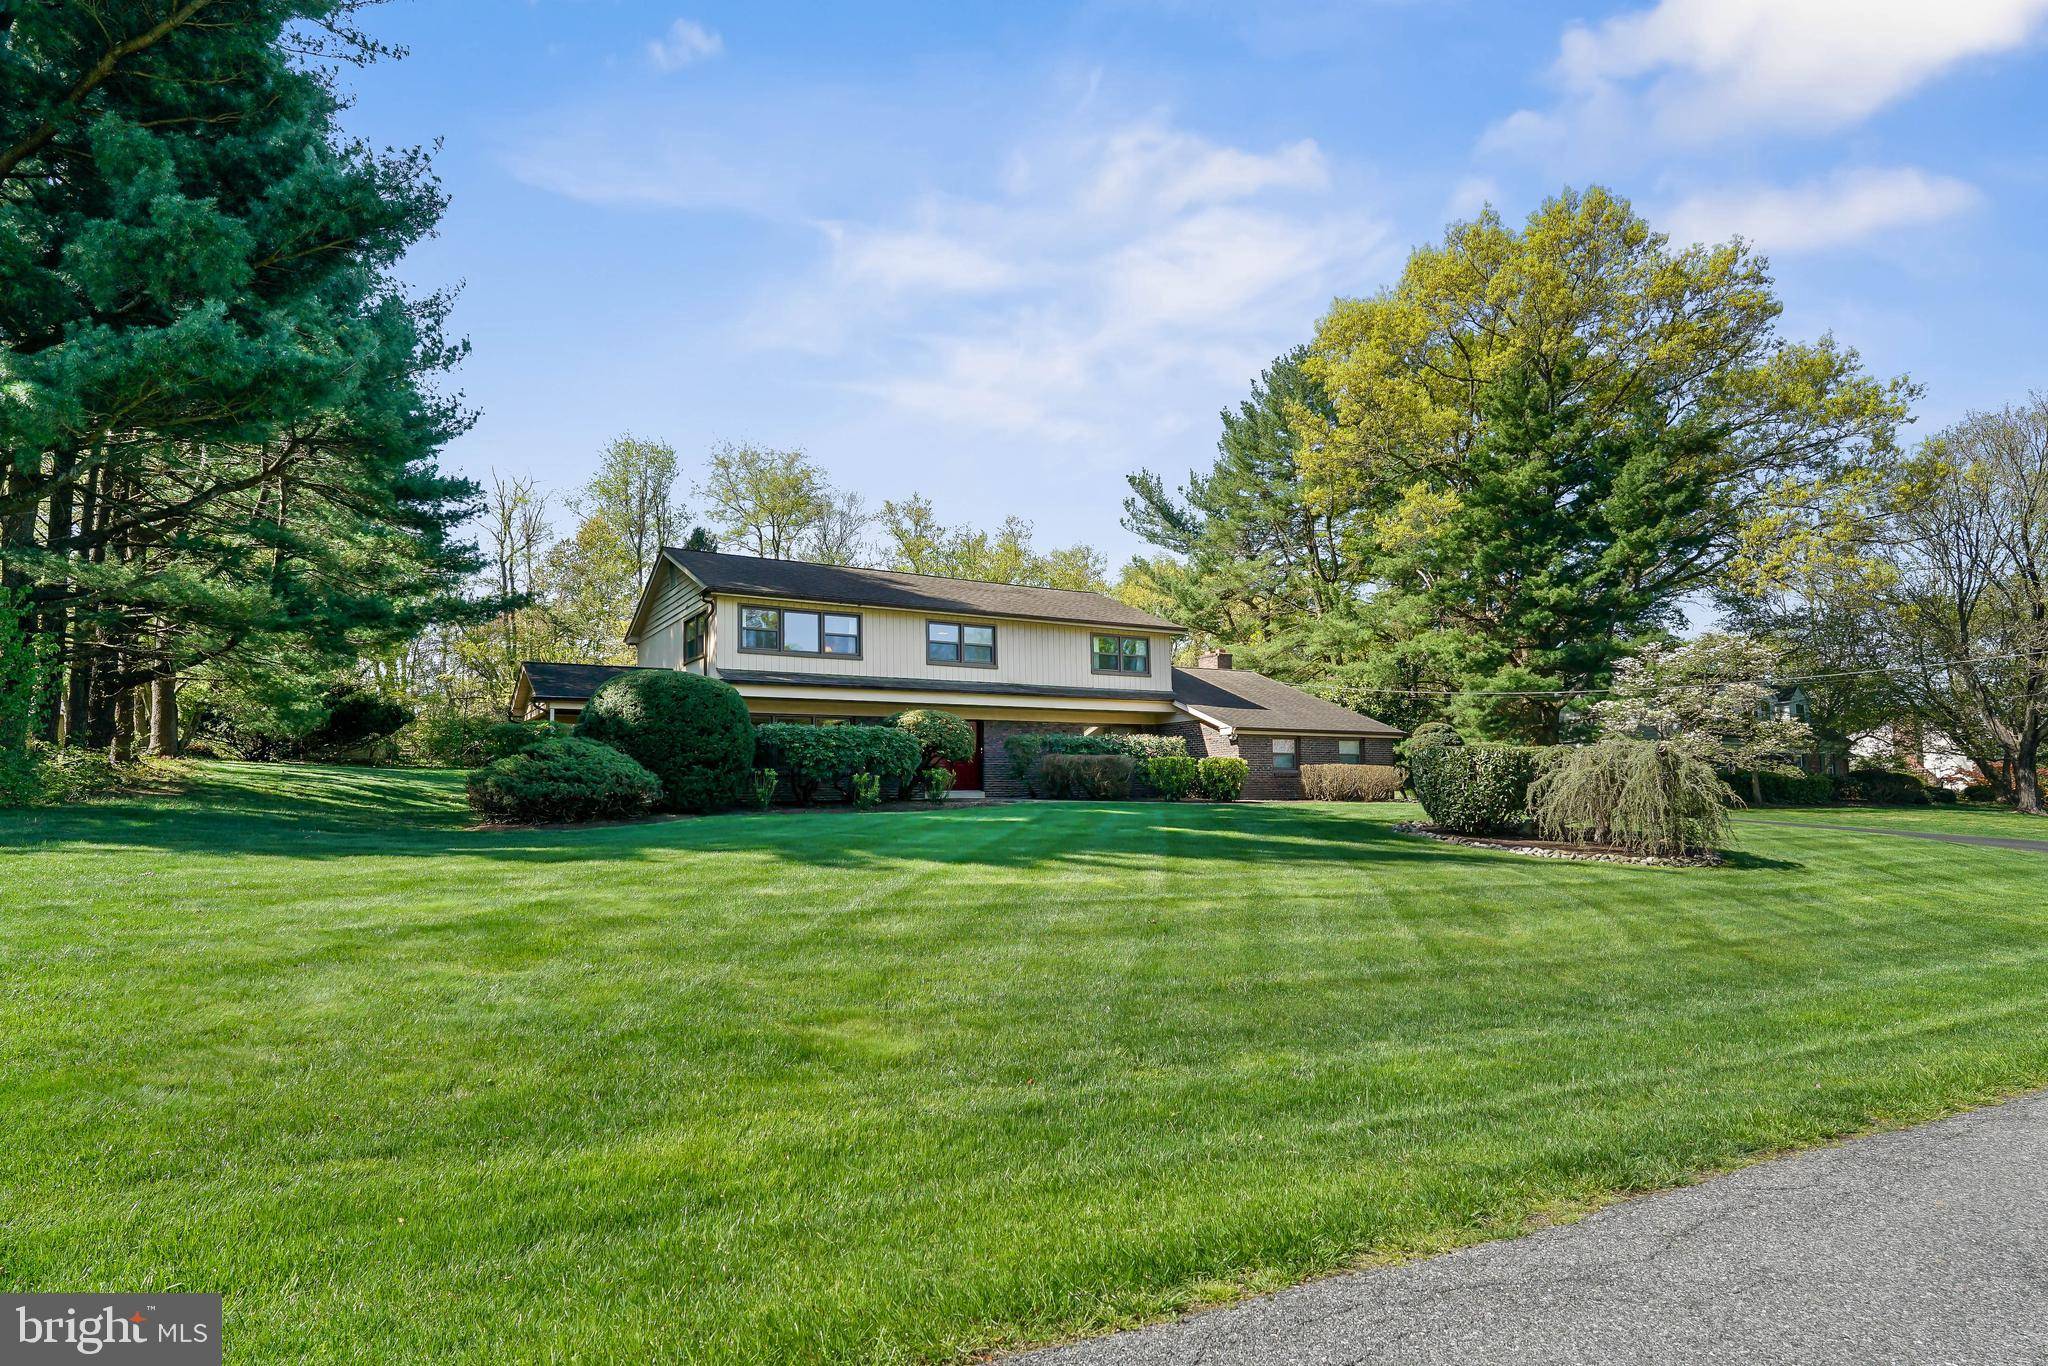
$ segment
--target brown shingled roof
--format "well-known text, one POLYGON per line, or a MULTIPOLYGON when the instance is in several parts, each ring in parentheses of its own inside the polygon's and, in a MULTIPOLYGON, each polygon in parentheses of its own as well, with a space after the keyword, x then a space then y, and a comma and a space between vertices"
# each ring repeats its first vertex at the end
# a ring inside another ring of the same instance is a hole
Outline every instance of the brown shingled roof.
POLYGON ((664 548, 663 556, 712 592, 830 604, 1056 621, 1087 625, 1181 634, 1182 627, 1096 592, 1047 588, 723 553, 664 548))
POLYGON ((640 667, 627 665, 602 665, 540 661, 522 661, 520 667, 526 678, 534 698, 541 700, 555 700, 586 699, 612 678, 640 667))
POLYGON ((1176 668, 1172 674, 1174 702, 1229 727, 1249 731, 1396 737, 1406 732, 1250 670, 1212 669, 1183 670, 1176 668))

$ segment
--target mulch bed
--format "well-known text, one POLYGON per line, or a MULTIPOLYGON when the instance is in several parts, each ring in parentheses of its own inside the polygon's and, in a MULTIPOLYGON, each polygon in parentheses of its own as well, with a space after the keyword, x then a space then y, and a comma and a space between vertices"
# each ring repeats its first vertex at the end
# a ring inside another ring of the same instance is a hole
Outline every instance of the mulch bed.
POLYGON ((1471 835, 1446 831, 1425 823, 1401 822, 1394 827, 1400 831, 1424 836, 1442 842, 1489 849, 1535 857, 1578 861, 1689 868, 1719 866, 1724 861, 1719 853, 1713 852, 1679 858, 1644 855, 1613 846, 1509 836, 1498 837, 1471 835))

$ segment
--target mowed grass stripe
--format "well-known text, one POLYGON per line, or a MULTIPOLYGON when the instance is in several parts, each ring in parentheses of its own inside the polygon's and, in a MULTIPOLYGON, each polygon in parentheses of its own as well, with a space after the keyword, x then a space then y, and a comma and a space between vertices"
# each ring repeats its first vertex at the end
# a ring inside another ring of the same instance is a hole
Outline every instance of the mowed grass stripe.
POLYGON ((1440 1249, 1798 1144, 1941 1113, 2048 1080, 2048 954, 2039 855, 1744 823, 1732 867, 1688 872, 1538 861, 1416 840, 1389 829, 1413 808, 1105 803, 750 815, 577 830, 469 830, 456 775, 211 764, 186 794, 0 819, 0 1093, 15 1140, 0 1150, 0 1274, 13 1286, 211 1288, 227 1292, 233 1360, 927 1360, 1102 1327, 1367 1259, 1440 1249))

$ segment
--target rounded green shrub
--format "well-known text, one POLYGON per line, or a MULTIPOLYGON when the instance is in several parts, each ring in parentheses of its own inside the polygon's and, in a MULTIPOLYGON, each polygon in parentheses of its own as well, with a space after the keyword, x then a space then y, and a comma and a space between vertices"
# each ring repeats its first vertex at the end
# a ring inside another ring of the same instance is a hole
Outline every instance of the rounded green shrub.
POLYGON ((654 774, 615 748, 575 737, 549 737, 472 772, 466 783, 471 807, 491 819, 526 822, 562 822, 621 818, 640 814, 658 803, 663 789, 654 774))
POLYGON ((858 776, 872 776, 902 792, 915 781, 922 761, 922 746, 909 732, 892 725, 847 725, 821 726, 792 723, 767 723, 756 731, 759 761, 781 773, 799 804, 810 804, 822 788, 849 799, 854 795, 853 782, 858 776))
POLYGON ((1228 756, 1203 757, 1198 763, 1196 784, 1199 795, 1206 800, 1221 802, 1236 801, 1241 797, 1249 774, 1249 765, 1244 759, 1228 756))
POLYGON ((972 758, 975 750, 974 729, 969 723, 950 713, 934 709, 915 709, 898 714, 894 719, 894 724, 911 735, 922 746, 922 765, 927 768, 939 762, 963 762, 972 758))
POLYGON ((1510 831, 1521 825, 1527 816, 1527 793, 1542 751, 1533 747, 1443 742, 1409 747, 1409 780, 1433 825, 1458 833, 1483 834, 1510 831))
POLYGON ((1411 754, 1417 750, 1440 746, 1458 746, 1464 743, 1463 739, 1454 727, 1438 720, 1420 724, 1408 737, 1396 745, 1397 756, 1406 762, 1411 754))
POLYGON ((756 730, 738 691, 722 681, 679 670, 643 669, 620 674, 599 688, 586 705, 574 732, 580 737, 612 746, 653 773, 662 785, 662 808, 673 811, 706 812, 740 805, 750 799, 756 730))
POLYGON ((1195 788, 1199 775, 1198 761, 1185 755, 1162 755, 1143 760, 1141 776, 1166 801, 1179 801, 1185 799, 1195 788))

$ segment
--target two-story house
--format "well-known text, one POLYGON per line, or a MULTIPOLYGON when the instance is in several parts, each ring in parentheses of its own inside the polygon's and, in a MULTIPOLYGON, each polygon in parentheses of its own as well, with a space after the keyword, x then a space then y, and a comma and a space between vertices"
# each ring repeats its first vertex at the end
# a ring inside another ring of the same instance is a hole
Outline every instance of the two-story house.
POLYGON ((1022 796, 1002 746, 1007 737, 1028 731, 1172 733, 1186 737, 1191 755, 1241 755, 1250 765, 1247 796, 1299 797, 1299 766, 1311 763, 1391 763, 1399 730, 1256 673, 1232 668, 1228 652, 1212 652, 1192 671, 1172 667, 1172 647, 1183 628, 1101 594, 667 548, 644 590, 626 635, 639 660, 633 667, 525 662, 513 701, 513 715, 573 721, 594 689, 627 667, 687 669, 734 685, 757 720, 832 724, 876 720, 913 707, 942 708, 967 720, 977 735, 977 755, 956 769, 961 793, 1022 796))

